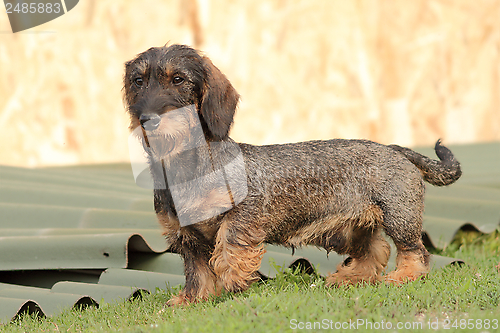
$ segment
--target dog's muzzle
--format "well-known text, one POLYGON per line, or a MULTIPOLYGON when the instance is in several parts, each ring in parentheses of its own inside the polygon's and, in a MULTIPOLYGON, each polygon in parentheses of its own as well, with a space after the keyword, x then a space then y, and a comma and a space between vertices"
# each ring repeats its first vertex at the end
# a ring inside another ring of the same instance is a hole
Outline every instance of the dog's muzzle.
POLYGON ((161 118, 156 114, 142 114, 139 119, 141 125, 144 130, 148 131, 152 131, 158 128, 160 124, 161 118))

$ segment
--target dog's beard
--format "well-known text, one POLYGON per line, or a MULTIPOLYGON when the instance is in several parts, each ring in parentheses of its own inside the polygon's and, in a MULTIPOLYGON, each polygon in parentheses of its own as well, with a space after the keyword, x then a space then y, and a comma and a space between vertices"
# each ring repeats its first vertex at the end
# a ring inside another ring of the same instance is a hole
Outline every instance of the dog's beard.
MULTIPOLYGON (((159 126, 152 130, 142 130, 143 137, 142 138, 143 144, 146 151, 154 161, 166 160, 167 161, 184 152, 206 145, 205 138, 195 107, 193 105, 166 112, 160 116, 159 126)), ((148 122, 146 122, 144 127, 148 128, 148 122)))
POLYGON ((132 169, 137 185, 145 188, 154 189, 166 189, 165 179, 161 182, 152 179, 152 176, 158 176, 153 171, 156 164, 168 166, 175 157, 183 152, 188 151, 206 144, 202 128, 194 105, 181 108, 166 112, 160 115, 160 121, 155 120, 155 124, 147 122, 135 128, 129 136, 129 150, 132 169))
POLYGON ((152 161, 158 162, 163 160, 167 161, 171 159, 177 153, 182 150, 182 145, 177 144, 177 150, 176 147, 176 138, 166 134, 149 134, 145 133, 144 137, 141 139, 144 149, 149 156, 152 161))

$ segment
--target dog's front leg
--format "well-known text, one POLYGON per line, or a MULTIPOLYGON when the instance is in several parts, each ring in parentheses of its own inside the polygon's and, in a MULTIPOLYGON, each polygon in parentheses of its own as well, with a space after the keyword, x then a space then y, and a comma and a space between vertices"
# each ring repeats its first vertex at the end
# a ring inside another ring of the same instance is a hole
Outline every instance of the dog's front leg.
POLYGON ((169 301, 169 305, 185 305, 202 300, 205 300, 214 295, 220 295, 220 289, 216 285, 216 276, 209 264, 210 257, 213 247, 212 247, 200 240, 192 237, 184 237, 177 251, 180 253, 184 261, 186 282, 183 290, 169 301))
POLYGON ((263 255, 265 251, 263 244, 265 233, 253 223, 245 223, 227 219, 222 223, 217 235, 217 239, 214 251, 210 262, 217 277, 218 281, 227 292, 238 292, 246 290, 250 284, 256 281, 261 277, 258 271, 260 267, 263 255))

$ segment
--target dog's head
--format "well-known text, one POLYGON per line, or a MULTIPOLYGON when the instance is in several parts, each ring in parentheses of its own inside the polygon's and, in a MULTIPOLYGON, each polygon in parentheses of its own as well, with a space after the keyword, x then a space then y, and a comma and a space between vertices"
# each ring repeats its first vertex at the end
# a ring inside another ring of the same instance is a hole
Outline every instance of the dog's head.
POLYGON ((173 45, 162 47, 150 48, 125 64, 124 89, 124 100, 131 118, 131 130, 135 129, 140 125, 144 131, 153 136, 157 134, 172 136, 184 131, 179 125, 181 120, 176 125, 171 116, 169 121, 169 117, 162 117, 171 111, 190 106, 194 106, 203 130, 206 140, 219 141, 227 138, 233 119, 239 96, 229 81, 209 59, 190 47, 182 45, 173 45))

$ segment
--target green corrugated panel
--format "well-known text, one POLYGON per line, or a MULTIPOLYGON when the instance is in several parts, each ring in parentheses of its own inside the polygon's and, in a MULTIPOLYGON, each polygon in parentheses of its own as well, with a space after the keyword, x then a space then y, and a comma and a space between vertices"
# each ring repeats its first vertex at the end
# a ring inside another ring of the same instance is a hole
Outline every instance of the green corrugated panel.
POLYGON ((48 289, 4 284, 0 284, 0 308, 3 312, 0 312, 0 319, 3 322, 13 319, 19 310, 24 310, 29 303, 33 303, 37 306, 33 306, 30 312, 35 309, 41 312, 39 314, 50 316, 61 312, 66 309, 80 305, 97 305, 94 299, 86 295, 82 295, 71 293, 55 293, 48 289))
POLYGON ((125 229, 129 228, 140 229, 158 229, 158 224, 154 212, 119 210, 95 208, 84 208, 42 205, 38 204, 10 203, 4 203, 0 202, 0 210, 2 214, 1 229, 22 229, 73 228, 110 228, 125 229))
POLYGON ((69 308, 85 305, 97 306, 101 303, 107 303, 126 300, 136 295, 140 291, 153 292, 158 288, 172 287, 183 283, 184 277, 180 275, 166 274, 126 269, 109 269, 101 273, 98 283, 88 283, 65 281, 57 282, 50 288, 31 287, 12 284, 0 283, 0 322, 7 322, 14 318, 19 312, 27 311, 31 313, 37 311, 42 315, 52 316, 56 315, 69 308))
POLYGON ((65 234, 63 229, 58 231, 62 233, 58 235, 10 236, 0 238, 0 252, 2 256, 0 263, 0 270, 6 271, 17 270, 69 269, 103 269, 111 267, 124 268, 128 267, 128 255, 132 252, 153 252, 160 253, 167 250, 167 245, 159 231, 143 230, 142 233, 122 232, 115 230, 111 233, 105 233, 97 230, 91 235, 87 230, 83 233, 75 233, 73 229, 65 234))
MULTIPOLYGON (((178 255, 167 252, 169 246, 161 234, 153 209, 152 193, 135 185, 129 164, 113 164, 37 169, 0 167, 0 321, 6 322, 23 311, 52 315, 75 305, 117 301, 129 298, 140 290, 150 291, 184 283, 183 264, 178 255)), ((424 228, 431 246, 446 247, 460 228, 471 227, 486 233, 496 230, 500 221, 500 144, 486 144, 451 147, 462 164, 464 175, 455 185, 444 188, 428 186, 424 222, 424 228)), ((268 246, 260 272, 270 277, 276 276, 276 268, 300 264, 315 268, 322 276, 332 272, 345 258, 313 247, 297 249, 293 256, 290 250, 276 246, 268 246)), ((432 259, 434 270, 457 260, 434 256, 432 259)), ((395 251, 393 250, 388 268, 394 268, 395 251)), ((423 153, 434 157, 432 149, 419 149, 423 153)))
POLYGON ((139 291, 143 291, 147 292, 149 290, 134 287, 98 284, 94 284, 77 282, 62 281, 55 284, 50 291, 54 294, 74 294, 75 292, 80 295, 86 295, 96 301, 96 304, 109 303, 120 301, 127 300, 136 295, 139 291))
POLYGON ((150 291, 155 291, 157 288, 164 289, 168 287, 174 287, 184 283, 185 280, 183 275, 178 275, 174 274, 153 272, 128 269, 116 269, 110 268, 103 272, 99 280, 99 284, 103 285, 126 286, 130 286, 134 288, 138 288, 150 291))

